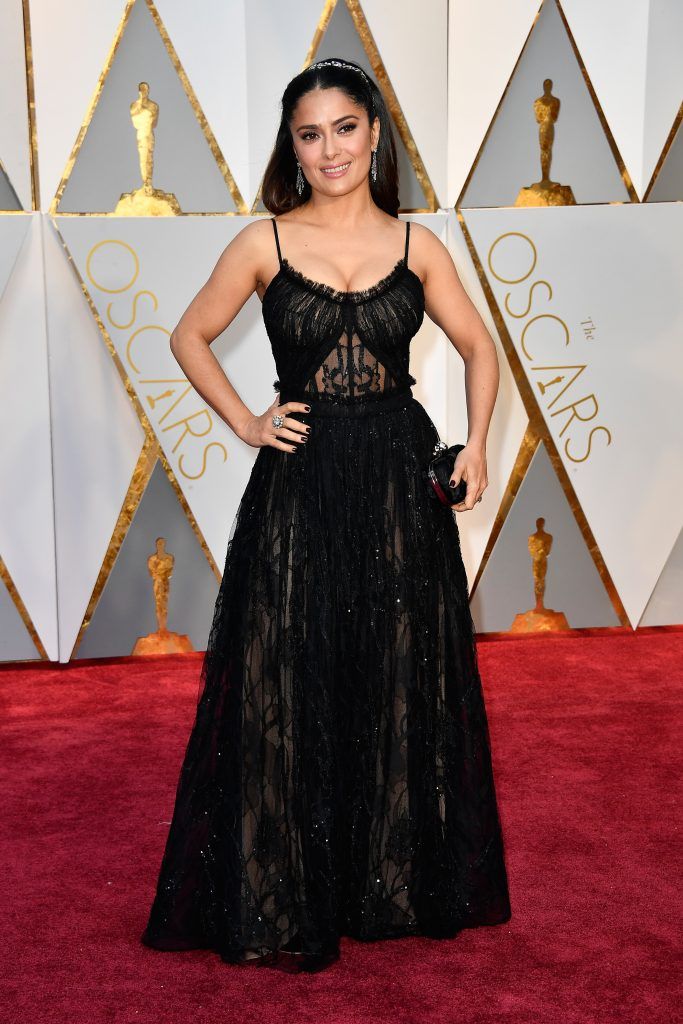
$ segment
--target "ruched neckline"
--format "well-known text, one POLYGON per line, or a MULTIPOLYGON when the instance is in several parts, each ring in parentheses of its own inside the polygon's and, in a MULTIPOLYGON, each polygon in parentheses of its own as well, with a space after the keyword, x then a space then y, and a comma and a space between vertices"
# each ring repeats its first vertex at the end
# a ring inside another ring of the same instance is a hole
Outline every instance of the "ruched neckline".
POLYGON ((284 275, 310 291, 336 302, 341 303, 345 301, 366 302, 382 294, 391 287, 403 272, 414 277, 422 289, 422 282, 418 275, 407 266, 405 257, 400 258, 388 274, 372 285, 364 289, 348 290, 340 290, 326 283, 316 281, 308 277, 290 263, 287 258, 283 256, 280 268, 269 283, 263 296, 263 302, 277 280, 284 275))

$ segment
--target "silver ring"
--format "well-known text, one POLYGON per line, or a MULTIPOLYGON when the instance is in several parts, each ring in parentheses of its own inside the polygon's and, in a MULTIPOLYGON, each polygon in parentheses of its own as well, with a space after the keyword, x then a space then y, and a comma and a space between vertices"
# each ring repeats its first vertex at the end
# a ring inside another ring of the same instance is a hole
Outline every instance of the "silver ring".
POLYGON ((279 428, 283 426, 284 422, 284 415, 280 414, 273 414, 272 419, 272 423, 274 427, 279 428))

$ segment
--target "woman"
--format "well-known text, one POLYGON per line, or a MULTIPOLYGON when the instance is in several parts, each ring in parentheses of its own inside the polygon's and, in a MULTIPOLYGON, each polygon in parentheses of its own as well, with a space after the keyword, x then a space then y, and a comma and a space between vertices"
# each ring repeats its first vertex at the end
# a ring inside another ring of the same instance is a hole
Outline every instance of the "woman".
POLYGON ((196 389, 242 439, 259 450, 232 529, 203 668, 196 720, 187 746, 155 898, 142 941, 160 950, 211 948, 227 962, 316 971, 338 958, 341 935, 370 941, 407 935, 452 936, 463 928, 508 921, 510 909, 485 710, 457 524, 452 510, 429 499, 421 474, 439 438, 431 418, 410 391, 409 346, 426 312, 446 333, 465 361, 470 436, 454 467, 453 481, 467 480, 467 497, 454 511, 471 510, 487 486, 485 440, 499 381, 493 341, 461 285, 448 251, 426 227, 399 221, 396 156, 388 114, 375 82, 354 62, 331 59, 315 62, 291 81, 283 94, 281 125, 264 180, 263 202, 274 217, 251 222, 229 245, 172 334, 172 352, 196 389), (256 290, 279 374, 274 402, 258 416, 243 404, 209 347, 256 290))

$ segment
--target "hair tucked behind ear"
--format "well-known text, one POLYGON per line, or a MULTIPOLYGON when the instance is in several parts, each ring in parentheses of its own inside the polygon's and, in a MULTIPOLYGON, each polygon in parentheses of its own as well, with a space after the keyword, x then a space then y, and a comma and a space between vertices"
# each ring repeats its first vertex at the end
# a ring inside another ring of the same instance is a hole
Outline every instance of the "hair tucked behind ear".
POLYGON ((311 196, 311 185, 305 180, 301 197, 296 189, 297 166, 290 127, 295 108, 302 96, 314 89, 337 88, 344 92, 353 102, 366 110, 370 126, 379 117, 380 131, 376 155, 377 181, 368 178, 372 198, 376 205, 392 216, 397 217, 399 208, 397 156, 390 116, 379 88, 361 66, 352 61, 340 58, 331 58, 340 64, 314 63, 293 78, 286 87, 281 100, 282 113, 274 147, 265 171, 262 189, 262 201, 268 211, 276 215, 286 212, 306 202, 311 196))

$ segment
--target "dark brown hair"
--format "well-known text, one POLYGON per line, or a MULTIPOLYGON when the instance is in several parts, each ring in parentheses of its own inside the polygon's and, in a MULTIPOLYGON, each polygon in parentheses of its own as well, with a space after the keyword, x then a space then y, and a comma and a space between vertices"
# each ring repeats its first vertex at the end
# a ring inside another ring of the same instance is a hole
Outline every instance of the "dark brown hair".
POLYGON ((286 212, 306 202, 311 196, 311 187, 304 176, 304 187, 300 197, 295 187, 297 166, 290 128, 294 111, 300 98, 313 89, 339 88, 356 104, 365 109, 371 127, 377 115, 380 123, 380 132, 376 155, 377 180, 368 179, 372 198, 376 205, 392 216, 397 217, 399 208, 397 155, 390 117, 380 90, 364 69, 353 61, 333 57, 349 67, 327 64, 320 66, 314 63, 294 77, 285 88, 281 102, 281 118, 274 147, 264 174, 262 189, 262 202, 269 212, 276 215, 286 212))

